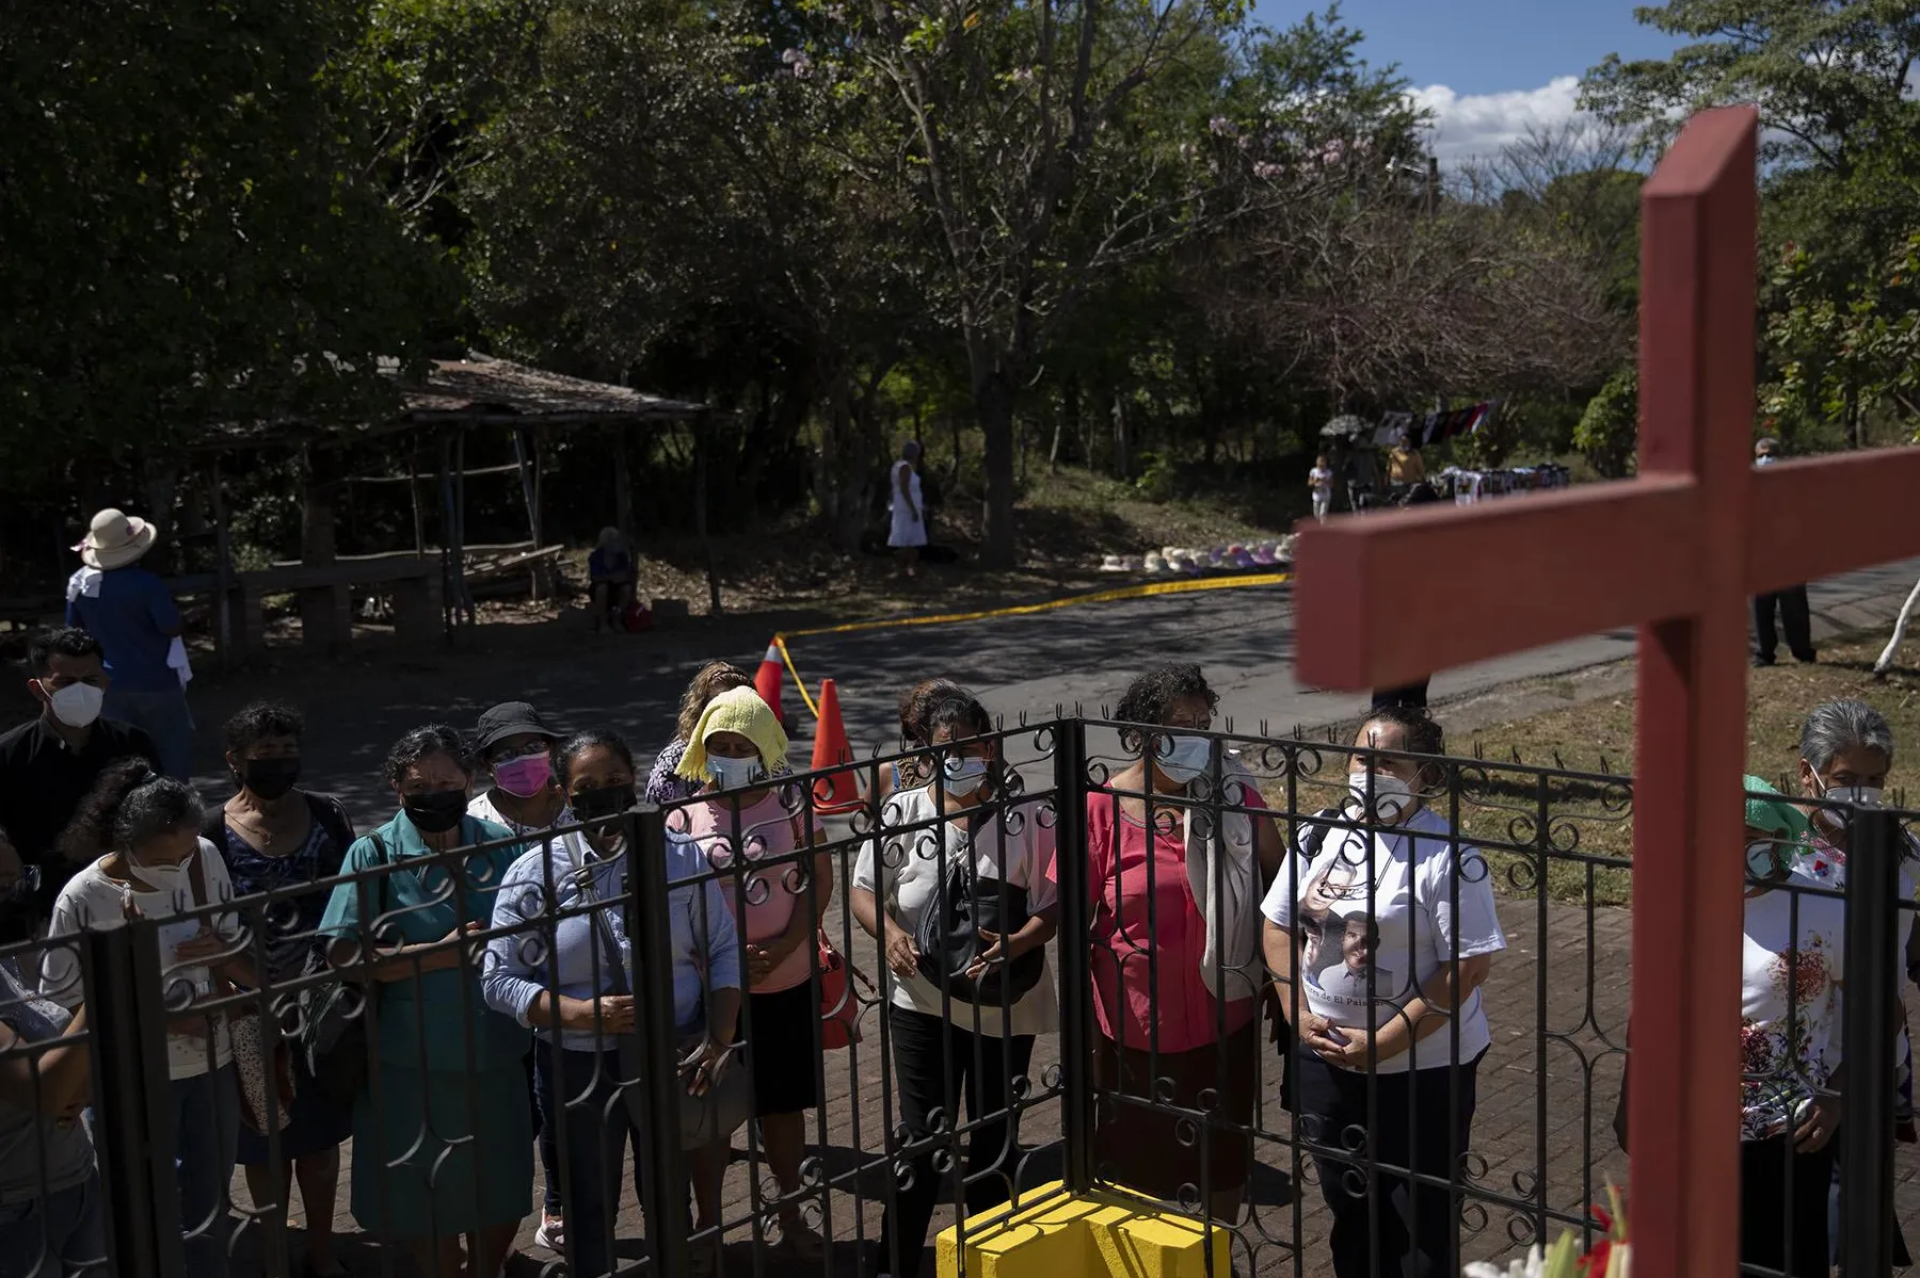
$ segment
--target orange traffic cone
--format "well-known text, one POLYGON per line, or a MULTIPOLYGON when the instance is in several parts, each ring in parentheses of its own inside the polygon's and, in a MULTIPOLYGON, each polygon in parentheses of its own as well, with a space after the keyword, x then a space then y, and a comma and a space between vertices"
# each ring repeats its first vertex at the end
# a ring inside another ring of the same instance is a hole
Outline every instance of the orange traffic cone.
POLYGON ((818 707, 819 715, 811 764, 813 771, 843 768, 815 781, 815 812, 822 815, 842 815, 859 810, 862 806, 856 770, 848 766, 853 760, 833 678, 823 680, 818 707))
POLYGON ((784 728, 789 722, 785 713, 783 702, 783 675, 781 658, 777 642, 770 644, 754 679, 754 687, 759 696, 773 711, 784 728))

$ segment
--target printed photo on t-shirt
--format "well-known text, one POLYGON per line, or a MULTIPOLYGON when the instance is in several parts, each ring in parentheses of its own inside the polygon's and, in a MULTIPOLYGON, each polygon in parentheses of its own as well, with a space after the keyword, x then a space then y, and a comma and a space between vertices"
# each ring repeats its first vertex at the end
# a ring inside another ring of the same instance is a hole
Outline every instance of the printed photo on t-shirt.
POLYGON ((1323 925, 1320 952, 1328 958, 1317 967, 1309 967, 1307 979, 1316 987, 1326 1003, 1334 1006, 1361 1009, 1368 1007, 1372 999, 1392 999, 1398 994, 1393 971, 1377 965, 1380 931, 1376 923, 1363 913, 1332 918, 1323 925))

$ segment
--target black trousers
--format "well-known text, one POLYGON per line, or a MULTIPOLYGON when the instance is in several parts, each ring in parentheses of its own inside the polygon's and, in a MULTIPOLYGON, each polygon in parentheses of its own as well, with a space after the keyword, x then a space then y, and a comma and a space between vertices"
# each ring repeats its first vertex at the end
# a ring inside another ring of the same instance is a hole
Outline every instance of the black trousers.
POLYGON ((1794 1153, 1787 1137, 1741 1142, 1741 1259, 1743 1270, 1787 1274, 1794 1278, 1825 1278, 1829 1273, 1829 1196, 1836 1153, 1832 1142, 1816 1153, 1794 1153))
POLYGON ((1378 1128, 1368 1130, 1368 1075, 1333 1067, 1308 1050, 1296 1054, 1293 1087, 1300 1106, 1302 1135, 1315 1144, 1347 1153, 1348 1158, 1314 1155, 1322 1192, 1333 1218, 1330 1242, 1336 1278, 1374 1278, 1374 1246, 1379 1246, 1379 1278, 1456 1278, 1458 1215, 1447 1184, 1415 1183, 1405 1175, 1380 1170, 1369 1193, 1368 1161, 1448 1182, 1466 1149, 1476 1105, 1478 1059, 1458 1066, 1458 1110, 1453 1097, 1453 1068, 1439 1067, 1376 1075, 1378 1128))
POLYGON ((969 1135, 962 1190, 958 1158, 945 1176, 935 1171, 933 1147, 911 1158, 911 1183, 899 1186, 883 1217, 878 1254, 878 1269, 897 1278, 918 1278, 929 1224, 939 1201, 963 1201, 969 1216, 1010 1200, 1018 1129, 1008 1112, 1012 1080, 1027 1075, 1035 1040, 1032 1035, 1003 1038, 963 1030, 940 1017, 889 1005, 887 1009, 900 1121, 914 1141, 959 1127, 959 1099, 965 1096, 968 1120, 979 1125, 969 1135))
POLYGON ((1775 660, 1778 638, 1775 627, 1775 612, 1777 607, 1788 650, 1800 661, 1811 662, 1816 658, 1810 632, 1810 611, 1806 587, 1799 584, 1771 594, 1756 595, 1753 601, 1753 613, 1755 638, 1754 659, 1761 664, 1771 664, 1775 660))

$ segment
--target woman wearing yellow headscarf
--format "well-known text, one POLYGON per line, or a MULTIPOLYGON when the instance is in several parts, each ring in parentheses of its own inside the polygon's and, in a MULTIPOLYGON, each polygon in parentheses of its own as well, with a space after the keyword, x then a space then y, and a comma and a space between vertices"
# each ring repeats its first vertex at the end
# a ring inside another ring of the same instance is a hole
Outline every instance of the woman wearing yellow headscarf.
POLYGON ((803 1260, 819 1259, 824 1245, 820 1236, 803 1218, 797 1196, 805 1147, 805 1113, 822 1102, 816 1041, 821 1009, 811 980, 815 938, 833 891, 832 863, 827 853, 805 851, 825 836, 806 827, 804 787, 780 783, 777 776, 786 766, 789 740, 773 712, 751 687, 727 690, 706 705, 677 770, 680 778, 705 785, 700 801, 672 812, 668 826, 694 840, 721 877, 720 885, 745 937, 745 961, 750 985, 746 1029, 758 1120, 768 1163, 780 1187, 780 1244, 803 1260))

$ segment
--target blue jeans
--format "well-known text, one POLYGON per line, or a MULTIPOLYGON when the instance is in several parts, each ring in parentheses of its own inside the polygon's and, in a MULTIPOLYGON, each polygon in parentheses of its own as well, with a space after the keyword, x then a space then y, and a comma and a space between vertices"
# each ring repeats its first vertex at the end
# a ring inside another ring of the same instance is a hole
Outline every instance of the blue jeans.
POLYGON ((147 733, 156 749, 162 774, 189 781, 192 773, 194 723, 183 688, 160 692, 124 692, 110 686, 105 696, 102 713, 105 717, 130 723, 147 733))
POLYGON ((228 1248, 231 1240, 227 1196, 236 1161, 239 1105, 234 1067, 230 1065, 197 1077, 173 1080, 170 1085, 175 1108, 176 1140, 176 1170, 184 1239, 185 1271, 197 1278, 224 1278, 228 1271, 228 1248))
POLYGON ((105 1245, 99 1180, 95 1171, 85 1181, 38 1200, 0 1207, 0 1278, 57 1278, 76 1273, 106 1274, 105 1245))

